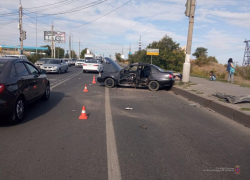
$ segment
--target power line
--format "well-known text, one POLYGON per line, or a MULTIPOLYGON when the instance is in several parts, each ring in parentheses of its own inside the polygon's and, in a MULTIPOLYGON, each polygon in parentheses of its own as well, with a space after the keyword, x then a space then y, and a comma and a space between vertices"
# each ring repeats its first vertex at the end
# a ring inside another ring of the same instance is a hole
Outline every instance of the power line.
POLYGON ((117 10, 123 6, 127 4, 133 0, 130 0, 120 6, 107 13, 100 17, 88 22, 81 25, 69 28, 69 29, 78 27, 86 25, 98 20, 108 15, 117 10))
MULTIPOLYGON (((40 17, 49 16, 56 15, 65 14, 72 13, 85 9, 90 8, 94 6, 102 3, 108 0, 99 0, 94 2, 78 7, 74 8, 59 12, 60 13, 46 14, 38 14, 41 15, 37 17, 40 17)), ((32 12, 30 13, 34 13, 36 12, 32 12)))

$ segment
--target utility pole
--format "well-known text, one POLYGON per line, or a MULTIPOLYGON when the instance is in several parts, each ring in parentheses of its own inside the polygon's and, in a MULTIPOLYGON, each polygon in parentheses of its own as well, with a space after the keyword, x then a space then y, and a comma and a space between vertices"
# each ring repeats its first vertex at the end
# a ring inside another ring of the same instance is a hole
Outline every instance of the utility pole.
POLYGON ((20 37, 20 53, 22 56, 23 52, 23 35, 22 20, 22 9, 21 0, 20 0, 19 11, 19 23, 20 37))
POLYGON ((37 54, 37 9, 36 11, 36 56, 37 54))
POLYGON ((244 41, 246 44, 245 50, 244 54, 242 66, 249 66, 250 64, 250 40, 246 40, 244 41))
POLYGON ((69 59, 71 59, 71 36, 69 36, 69 59))
POLYGON ((54 53, 54 57, 52 58, 56 58, 56 52, 55 54, 56 50, 56 43, 54 43, 54 51, 53 49, 54 53))
POLYGON ((52 19, 51 32, 51 58, 53 58, 53 51, 54 47, 53 42, 53 21, 52 19))
POLYGON ((190 74, 190 70, 191 64, 190 66, 191 50, 192 44, 193 30, 194 22, 195 8, 196 0, 187 0, 186 8, 187 7, 185 14, 189 17, 189 26, 187 42, 187 47, 185 61, 183 68, 183 76, 182 81, 186 83, 189 82, 190 74))
POLYGON ((139 51, 141 51, 141 37, 140 35, 139 46, 139 51))
POLYGON ((80 39, 79 41, 79 60, 80 58, 80 39))

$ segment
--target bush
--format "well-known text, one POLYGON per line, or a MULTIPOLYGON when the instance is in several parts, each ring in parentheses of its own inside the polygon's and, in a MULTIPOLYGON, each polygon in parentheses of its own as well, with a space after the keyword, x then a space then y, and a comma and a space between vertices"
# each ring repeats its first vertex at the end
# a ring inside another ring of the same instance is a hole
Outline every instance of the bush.
POLYGON ((34 55, 27 56, 28 60, 34 64, 36 62, 40 59, 46 57, 46 56, 38 54, 34 54, 34 55))

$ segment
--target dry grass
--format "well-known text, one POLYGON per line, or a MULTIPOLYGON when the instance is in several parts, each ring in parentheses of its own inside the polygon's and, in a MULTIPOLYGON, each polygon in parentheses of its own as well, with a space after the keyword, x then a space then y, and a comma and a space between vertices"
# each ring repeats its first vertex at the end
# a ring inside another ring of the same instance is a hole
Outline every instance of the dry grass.
MULTIPOLYGON (((226 66, 221 64, 215 63, 211 63, 206 65, 200 66, 194 64, 194 62, 192 62, 191 65, 191 74, 200 77, 208 78, 209 80, 209 75, 210 71, 214 71, 212 72, 217 76, 217 80, 226 82, 228 77, 228 73, 226 70, 226 66)), ((238 67, 240 68, 236 68, 236 72, 234 77, 234 81, 237 85, 238 84, 243 87, 250 87, 250 67, 238 67)))

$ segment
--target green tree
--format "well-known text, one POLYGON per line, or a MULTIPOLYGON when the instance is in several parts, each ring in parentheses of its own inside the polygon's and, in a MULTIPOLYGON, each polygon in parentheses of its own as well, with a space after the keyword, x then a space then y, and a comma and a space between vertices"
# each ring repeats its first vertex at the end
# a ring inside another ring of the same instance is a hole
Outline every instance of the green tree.
POLYGON ((71 50, 71 55, 72 57, 70 58, 77 58, 77 56, 74 50, 71 50))
POLYGON ((87 48, 86 48, 82 50, 80 56, 81 59, 84 59, 84 56, 87 52, 87 48))
POLYGON ((44 52, 47 54, 50 58, 51 56, 51 46, 47 45, 41 47, 47 47, 49 49, 44 52))
POLYGON ((68 51, 65 55, 65 58, 69 58, 69 56, 68 51))
POLYGON ((57 47, 55 49, 55 58, 58 58, 58 49, 59 51, 59 58, 63 58, 65 53, 65 50, 63 48, 57 47))
MULTIPOLYGON (((148 45, 147 48, 150 48, 159 49, 159 56, 153 56, 153 64, 154 64, 164 69, 168 70, 172 70, 180 72, 182 71, 183 64, 185 60, 185 55, 184 50, 181 49, 178 43, 174 42, 173 39, 166 35, 161 40, 157 42, 155 41, 148 45)), ((128 59, 130 63, 141 62, 150 63, 151 61, 151 56, 147 56, 146 54, 146 50, 140 50, 142 51, 138 51, 131 55, 129 55, 129 59, 128 59)))
POLYGON ((196 57, 196 58, 203 57, 207 57, 207 49, 203 47, 198 47, 192 55, 196 57))
POLYGON ((116 60, 119 62, 121 62, 122 61, 121 54, 122 53, 115 53, 116 60))

